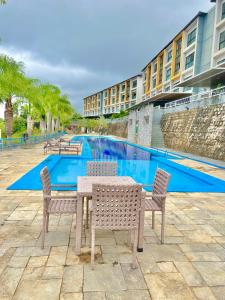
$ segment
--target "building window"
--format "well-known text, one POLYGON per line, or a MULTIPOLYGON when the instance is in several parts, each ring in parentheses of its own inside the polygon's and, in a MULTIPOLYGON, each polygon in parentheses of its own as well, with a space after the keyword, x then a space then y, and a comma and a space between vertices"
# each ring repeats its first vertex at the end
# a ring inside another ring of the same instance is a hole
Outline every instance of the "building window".
POLYGON ((121 91, 124 92, 125 90, 125 84, 122 84, 121 87, 121 91))
POLYGON ((137 80, 134 80, 132 83, 132 88, 136 88, 137 86, 137 80))
POLYGON ((166 81, 170 80, 171 74, 171 68, 168 68, 166 71, 166 81))
POLYGON ((182 39, 179 39, 176 43, 176 51, 175 66, 175 75, 179 72, 180 68, 181 52, 182 43, 182 39))
POLYGON ((163 83, 162 82, 163 68, 163 56, 160 57, 159 72, 159 84, 163 83))
POLYGON ((124 102, 125 98, 125 95, 121 95, 121 102, 124 102))
POLYGON ((224 47, 225 49, 225 31, 224 31, 220 33, 219 44, 219 50, 223 49, 224 47))
POLYGON ((187 46, 190 46, 194 41, 195 43, 196 37, 196 30, 197 32, 196 27, 193 31, 188 34, 187 42, 187 46))
POLYGON ((108 94, 106 90, 104 93, 104 97, 107 97, 108 94))
POLYGON ((170 62, 172 59, 172 49, 168 51, 167 56, 167 62, 170 62))
POLYGON ((154 89, 156 86, 156 78, 153 78, 153 85, 152 83, 154 89))
POLYGON ((112 104, 115 104, 115 97, 112 97, 112 104))
POLYGON ((154 69, 153 70, 155 74, 157 71, 157 63, 154 64, 154 69))
POLYGON ((124 109, 124 105, 122 103, 121 108, 122 112, 124 109))
POLYGON ((186 57, 185 68, 186 69, 187 69, 193 66, 194 62, 194 53, 192 53, 186 57))
POLYGON ((129 107, 129 103, 128 103, 125 105, 126 109, 130 108, 129 107))
POLYGON ((222 12, 221 19, 222 21, 225 17, 225 1, 222 5, 222 12))
POLYGON ((131 98, 134 99, 136 99, 137 93, 136 95, 136 91, 133 91, 131 94, 131 98))
POLYGON ((112 88, 112 95, 115 95, 115 88, 112 88))

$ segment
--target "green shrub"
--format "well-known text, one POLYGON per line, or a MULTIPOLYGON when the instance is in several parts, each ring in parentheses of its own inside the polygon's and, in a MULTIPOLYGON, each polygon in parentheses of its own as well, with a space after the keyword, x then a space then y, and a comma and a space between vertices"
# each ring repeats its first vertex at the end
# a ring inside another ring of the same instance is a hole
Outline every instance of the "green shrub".
POLYGON ((15 119, 14 117, 13 126, 13 134, 24 132, 26 132, 27 128, 26 127, 26 120, 24 118, 20 117, 16 117, 15 119))

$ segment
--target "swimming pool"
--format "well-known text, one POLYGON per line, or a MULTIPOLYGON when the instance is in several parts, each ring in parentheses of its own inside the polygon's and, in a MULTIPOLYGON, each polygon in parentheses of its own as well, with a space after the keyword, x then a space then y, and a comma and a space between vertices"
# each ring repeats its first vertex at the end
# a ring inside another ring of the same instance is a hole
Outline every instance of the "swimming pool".
POLYGON ((92 160, 114 160, 118 162, 118 175, 122 175, 131 176, 136 182, 144 184, 152 184, 156 170, 158 166, 171 174, 171 179, 169 184, 168 191, 173 192, 225 192, 225 181, 216 178, 195 170, 176 163, 176 159, 182 159, 178 156, 153 149, 149 149, 144 147, 107 137, 78 136, 73 138, 73 141, 82 141, 83 145, 81 156, 67 155, 50 155, 43 161, 10 186, 7 188, 11 190, 42 190, 40 179, 40 171, 44 166, 48 166, 51 176, 51 180, 53 184, 76 184, 77 180, 77 176, 81 176, 86 174, 86 162, 92 160))

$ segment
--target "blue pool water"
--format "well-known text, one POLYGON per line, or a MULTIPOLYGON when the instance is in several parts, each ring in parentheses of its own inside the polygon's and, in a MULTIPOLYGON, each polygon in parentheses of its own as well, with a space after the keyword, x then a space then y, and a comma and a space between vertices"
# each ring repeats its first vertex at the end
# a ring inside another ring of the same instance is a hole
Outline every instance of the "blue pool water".
POLYGON ((225 192, 225 181, 216 178, 176 163, 181 157, 155 150, 124 142, 104 137, 93 137, 82 136, 73 138, 73 141, 81 140, 83 144, 82 152, 80 156, 66 155, 49 155, 46 159, 31 170, 7 189, 30 190, 42 190, 40 179, 40 171, 44 166, 48 166, 51 176, 51 180, 53 184, 76 184, 77 180, 77 176, 81 176, 86 174, 86 162, 92 160, 113 160, 118 162, 118 175, 122 175, 131 176, 136 182, 144 184, 150 184, 153 182, 155 173, 157 167, 161 168, 171 174, 171 178, 168 189, 171 192, 225 192))

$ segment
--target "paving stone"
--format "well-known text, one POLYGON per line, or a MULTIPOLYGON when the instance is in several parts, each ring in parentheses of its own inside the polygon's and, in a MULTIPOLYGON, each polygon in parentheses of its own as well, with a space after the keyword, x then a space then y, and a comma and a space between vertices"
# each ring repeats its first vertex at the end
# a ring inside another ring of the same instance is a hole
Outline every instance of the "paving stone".
POLYGON ((114 264, 115 262, 118 263, 132 263, 132 254, 117 254, 107 253, 102 255, 102 260, 104 264, 110 264, 110 263, 114 264))
POLYGON ((147 290, 132 290, 127 291, 113 292, 111 293, 107 292, 106 295, 106 299, 109 300, 151 300, 149 293, 147 290))
POLYGON ((45 265, 47 261, 48 257, 49 256, 33 256, 35 257, 31 257, 28 263, 28 267, 41 267, 45 265))
POLYGON ((102 245, 101 248, 102 248, 102 252, 103 254, 108 253, 114 253, 114 254, 119 253, 126 254, 124 253, 128 254, 126 253, 132 253, 131 248, 127 246, 123 245, 115 245, 117 246, 111 245, 102 245))
MULTIPOLYGON (((50 246, 67 246, 69 243, 69 234, 70 234, 69 230, 65 232, 61 232, 58 230, 54 231, 50 231, 46 234, 45 239, 45 247, 50 246)), ((37 243, 38 246, 41 246, 41 235, 37 243)))
POLYGON ((63 276, 63 271, 64 271, 62 266, 58 266, 56 267, 46 267, 44 270, 42 277, 43 279, 47 279, 62 278, 63 276))
POLYGON ((186 284, 182 276, 178 273, 157 273, 153 274, 147 274, 145 275, 145 279, 151 295, 154 300, 159 300, 163 299, 172 300, 194 300, 195 298, 192 293, 190 289, 186 284))
POLYGON ((204 285, 204 282, 202 278, 198 272, 194 269, 191 263, 187 262, 175 262, 175 264, 178 270, 182 275, 184 278, 186 282, 189 286, 200 286, 204 285))
POLYGON ((217 300, 225 300, 225 286, 220 286, 222 287, 212 287, 211 289, 217 300))
POLYGON ((32 300, 30 299, 41 300, 45 299, 52 300, 58 300, 59 298, 60 289, 61 285, 61 279, 52 279, 50 280, 26 280, 22 281, 17 289, 14 297, 12 298, 15 300, 32 300))
POLYGON ((137 290, 142 289, 147 289, 145 281, 142 273, 139 268, 133 269, 131 264, 121 264, 122 269, 127 289, 137 290))
POLYGON ((154 244, 148 247, 145 247, 144 251, 148 251, 150 256, 150 253, 153 258, 154 258, 156 262, 165 261, 187 261, 187 259, 180 249, 177 245, 158 245, 154 244))
POLYGON ((161 272, 169 273, 173 272, 177 272, 177 270, 173 262, 160 262, 158 263, 157 264, 157 265, 161 272))
POLYGON ((62 286, 62 292, 65 293, 76 292, 80 292, 82 291, 83 279, 83 266, 81 265, 75 265, 73 266, 68 266, 64 268, 64 272, 62 286))
POLYGON ((193 288, 194 293, 197 299, 200 300, 216 300, 216 299, 209 287, 195 287, 197 288, 193 288))
POLYGON ((24 271, 22 278, 22 280, 34 280, 41 279, 42 275, 44 271, 44 267, 43 266, 41 267, 27 267, 24 271))
POLYGON ((46 256, 48 255, 50 251, 50 247, 46 247, 43 249, 42 249, 39 247, 21 247, 17 248, 17 249, 15 253, 15 256, 46 256))
POLYGON ((65 246, 62 246, 58 247, 52 247, 47 263, 47 266, 61 266, 65 264, 66 260, 67 251, 67 247, 65 246))
POLYGON ((9 267, 5 269, 0 278, 0 299, 9 298, 11 298, 13 295, 16 289, 22 275, 24 268, 13 268, 9 267))
POLYGON ((159 266, 158 266, 156 261, 155 260, 151 255, 151 252, 148 251, 150 250, 145 248, 148 248, 145 246, 144 252, 140 253, 139 252, 137 256, 139 264, 143 273, 143 274, 147 274, 151 273, 160 272, 159 266))
POLYGON ((83 300, 106 300, 106 297, 105 292, 86 292, 85 291, 83 300))
POLYGON ((192 261, 221 261, 221 260, 215 253, 211 252, 186 252, 185 254, 191 262, 192 261))
POLYGON ((113 266, 108 264, 105 264, 101 265, 95 265, 93 271, 91 266, 89 265, 85 265, 84 268, 84 286, 83 288, 84 292, 99 291, 117 291, 126 290, 126 285, 121 267, 120 265, 116 265, 112 267, 113 266))
POLYGON ((194 267, 198 270, 201 275, 208 285, 209 286, 221 286, 225 285, 225 262, 193 262, 194 267))
POLYGON ((179 246, 183 252, 204 252, 204 251, 208 252, 209 250, 208 244, 200 243, 191 243, 187 244, 180 244, 179 246))
POLYGON ((96 239, 96 245, 116 245, 116 241, 115 241, 114 237, 99 237, 97 238, 96 239))
POLYGON ((192 242, 201 243, 214 243, 217 241, 209 234, 208 234, 203 230, 195 230, 193 231, 184 231, 184 235, 189 238, 192 242))
POLYGON ((66 294, 61 294, 60 296, 60 300, 83 300, 83 294, 81 293, 64 293, 66 294))
POLYGON ((17 257, 13 256, 9 262, 8 265, 9 267, 18 268, 25 268, 27 264, 28 263, 29 257, 23 256, 25 257, 17 257))

